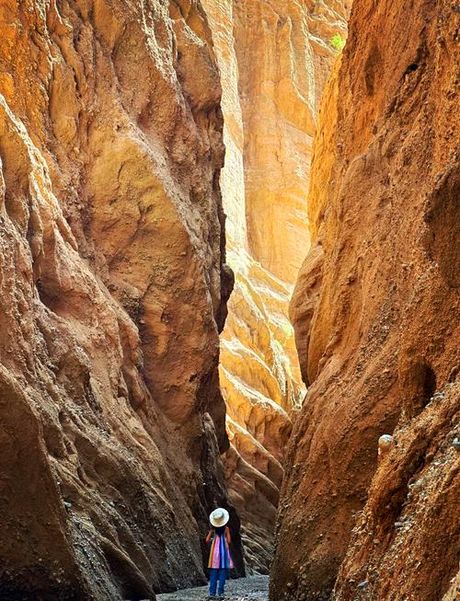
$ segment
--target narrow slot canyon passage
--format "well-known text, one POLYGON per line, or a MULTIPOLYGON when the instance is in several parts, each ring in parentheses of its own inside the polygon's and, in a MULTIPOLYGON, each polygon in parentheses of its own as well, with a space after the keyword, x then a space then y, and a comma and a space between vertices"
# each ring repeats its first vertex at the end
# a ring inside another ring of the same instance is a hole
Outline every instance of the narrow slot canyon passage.
POLYGON ((226 222, 227 260, 235 275, 235 285, 228 303, 228 316, 221 336, 220 385, 227 409, 226 423, 231 443, 224 460, 229 499, 239 513, 247 572, 268 574, 272 557, 276 515, 283 474, 284 455, 292 426, 291 415, 300 408, 306 391, 300 372, 292 325, 289 319, 289 304, 298 272, 309 247, 310 235, 307 220, 307 197, 312 147, 322 90, 338 53, 333 43, 335 37, 345 40, 347 7, 342 3, 312 6, 302 3, 256 0, 249 2, 221 2, 202 0, 208 17, 221 76, 224 124, 225 164, 220 177, 226 222))
POLYGON ((460 132, 460 7, 447 0, 178 0, 0 0, 0 601, 201 601, 218 598, 230 601, 460 601, 460 132))

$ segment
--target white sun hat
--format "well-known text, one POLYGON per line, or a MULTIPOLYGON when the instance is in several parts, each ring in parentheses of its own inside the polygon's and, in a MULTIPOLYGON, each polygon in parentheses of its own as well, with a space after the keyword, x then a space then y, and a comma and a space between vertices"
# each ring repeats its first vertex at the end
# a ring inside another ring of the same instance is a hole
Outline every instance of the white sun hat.
POLYGON ((225 525, 229 520, 229 514, 227 510, 223 508, 217 508, 210 514, 209 519, 211 524, 215 527, 221 527, 225 525))

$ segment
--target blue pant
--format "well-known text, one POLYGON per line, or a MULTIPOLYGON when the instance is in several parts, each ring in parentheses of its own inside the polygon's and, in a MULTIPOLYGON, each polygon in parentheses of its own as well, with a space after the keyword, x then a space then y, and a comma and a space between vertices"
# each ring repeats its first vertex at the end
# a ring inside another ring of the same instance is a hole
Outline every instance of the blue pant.
POLYGON ((210 575, 209 590, 209 596, 216 596, 216 590, 218 587, 218 594, 223 595, 224 593, 225 583, 227 575, 227 569, 225 568, 221 569, 211 568, 209 570, 210 575))

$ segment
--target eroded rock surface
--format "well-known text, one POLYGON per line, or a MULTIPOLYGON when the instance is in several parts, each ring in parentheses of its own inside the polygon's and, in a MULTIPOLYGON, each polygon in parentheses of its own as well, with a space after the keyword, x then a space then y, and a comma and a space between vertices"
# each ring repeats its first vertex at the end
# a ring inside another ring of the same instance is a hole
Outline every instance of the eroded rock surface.
POLYGON ((223 216, 218 179, 223 161, 221 87, 206 17, 199 2, 184 0, 133 2, 121 0, 78 1, 3 0, 0 6, 0 227, 1 343, 0 347, 1 489, 0 597, 7 600, 40 598, 109 600, 154 598, 152 591, 203 582, 201 537, 211 505, 227 502, 218 455, 228 447, 217 374, 219 338, 232 281, 224 262, 223 216))
POLYGON ((340 564, 345 556, 332 599, 341 600, 434 600, 455 598, 458 579, 459 486, 460 456, 452 442, 458 434, 459 412, 460 321, 459 264, 460 245, 458 119, 460 15, 451 2, 381 2, 377 7, 367 0, 355 0, 342 64, 329 86, 321 113, 313 166, 310 205, 314 246, 304 265, 292 306, 304 376, 311 387, 293 433, 282 500, 271 596, 272 600, 329 599, 340 564), (393 435, 393 446, 377 463, 378 439, 383 434, 393 435))
POLYGON ((229 303, 229 315, 222 340, 220 376, 222 391, 227 404, 227 428, 231 445, 225 457, 226 479, 230 497, 242 520, 242 534, 245 545, 245 555, 248 566, 262 573, 267 573, 273 554, 273 536, 283 472, 284 451, 291 429, 291 413, 301 400, 303 389, 294 354, 294 338, 286 313, 290 289, 254 261, 248 260, 244 270, 237 273, 234 292, 229 303))
POLYGON ((460 416, 460 386, 457 382, 448 384, 434 395, 425 410, 409 424, 398 428, 396 435, 396 446, 380 465, 373 479, 368 495, 369 499, 353 531, 345 560, 341 566, 333 597, 338 601, 360 599, 423 599, 429 601, 458 599, 460 591, 458 567, 459 537, 460 451, 452 444, 458 432, 460 416))
POLYGON ((273 534, 283 469, 281 464, 291 427, 291 412, 300 402, 304 394, 295 347, 293 331, 287 315, 292 286, 309 240, 305 202, 312 141, 315 130, 318 100, 335 55, 329 40, 333 34, 345 31, 344 15, 347 10, 341 2, 314 3, 266 0, 202 0, 210 22, 223 88, 222 105, 225 121, 224 135, 226 159, 221 179, 224 206, 227 214, 228 259, 236 275, 235 288, 229 303, 229 316, 222 338, 220 379, 228 410, 227 426, 232 444, 225 461, 230 497, 240 513, 248 566, 267 573, 272 554, 273 534))

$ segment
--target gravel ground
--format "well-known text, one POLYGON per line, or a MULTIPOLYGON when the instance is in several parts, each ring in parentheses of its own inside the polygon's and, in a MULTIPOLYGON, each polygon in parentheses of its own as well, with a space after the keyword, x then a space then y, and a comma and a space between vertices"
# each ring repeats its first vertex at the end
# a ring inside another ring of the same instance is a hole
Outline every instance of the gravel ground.
MULTIPOLYGON (((254 576, 250 577, 227 581, 225 599, 227 601, 268 601, 268 576, 254 576)), ((157 601, 203 601, 207 599, 208 591, 207 587, 198 587, 200 588, 186 589, 171 593, 157 595, 157 601)))

